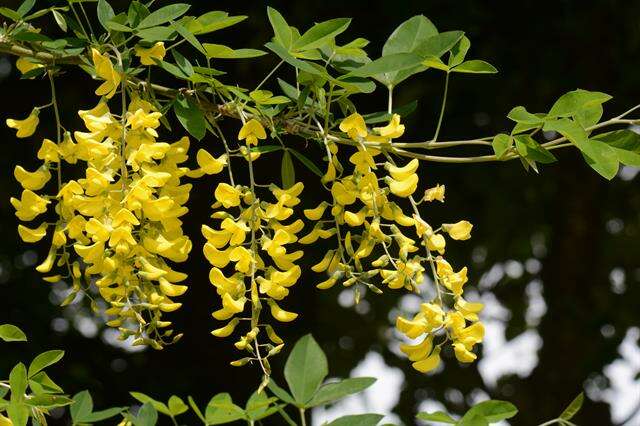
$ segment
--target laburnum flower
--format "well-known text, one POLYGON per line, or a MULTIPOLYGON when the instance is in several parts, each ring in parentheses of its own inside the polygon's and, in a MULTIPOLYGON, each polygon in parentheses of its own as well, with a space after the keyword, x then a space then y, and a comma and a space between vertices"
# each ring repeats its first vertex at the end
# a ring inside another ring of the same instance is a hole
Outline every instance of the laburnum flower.
POLYGON ((148 48, 143 47, 139 45, 135 46, 135 55, 139 57, 141 65, 156 65, 157 61, 161 61, 164 57, 166 53, 166 50, 163 42, 159 41, 152 46, 148 48))
POLYGON ((444 203, 445 193, 445 185, 439 185, 439 184, 434 187, 430 188, 426 190, 423 199, 429 202, 436 200, 444 203))
POLYGON ((443 224, 442 227, 443 231, 447 232, 452 239, 457 240, 468 240, 471 236, 471 232, 473 225, 469 222, 465 220, 450 224, 443 224))
POLYGON ((266 139, 266 133, 264 128, 261 123, 257 120, 252 118, 244 124, 239 132, 238 137, 239 141, 245 140, 248 146, 254 145, 254 146, 258 144, 258 140, 266 139))
POLYGON ((114 68, 108 56, 100 53, 97 49, 92 48, 92 58, 97 76, 105 81, 96 89, 95 93, 99 96, 104 96, 108 99, 113 97, 121 82, 121 76, 114 68))
POLYGON ((17 131, 16 136, 19 138, 25 138, 30 136, 34 134, 37 127, 39 123, 39 109, 35 107, 27 118, 22 120, 12 119, 6 119, 6 125, 10 128, 16 129, 17 131))
POLYGON ((367 136, 368 132, 365 121, 361 115, 357 113, 353 113, 340 122, 339 129, 343 132, 347 133, 350 138, 356 141, 358 137, 363 138, 367 136))
POLYGON ((397 138, 403 135, 405 130, 405 126, 400 123, 401 116, 397 114, 393 114, 387 126, 381 127, 375 127, 374 130, 382 137, 392 139, 397 138))
POLYGON ((19 57, 16 62, 16 66, 21 73, 24 74, 28 73, 28 72, 38 68, 43 68, 44 66, 43 64, 37 63, 23 57, 19 57))

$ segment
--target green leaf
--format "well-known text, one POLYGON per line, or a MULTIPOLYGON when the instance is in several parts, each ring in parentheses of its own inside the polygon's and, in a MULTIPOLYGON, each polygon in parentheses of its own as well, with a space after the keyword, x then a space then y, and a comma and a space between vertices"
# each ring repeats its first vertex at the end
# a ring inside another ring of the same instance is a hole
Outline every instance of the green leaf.
POLYGON ((167 406, 167 405, 148 396, 148 395, 138 392, 130 392, 130 395, 140 402, 144 404, 151 404, 154 408, 156 410, 163 414, 168 415, 166 416, 171 416, 171 412, 167 406))
POLYGON ((206 122, 202 112, 198 106, 189 98, 182 95, 179 95, 173 105, 174 112, 182 125, 190 134, 198 140, 202 140, 206 132, 206 122))
POLYGON ((318 344, 312 336, 308 334, 297 341, 285 364, 284 375, 293 396, 298 406, 304 406, 314 395, 328 373, 328 366, 326 356, 318 344))
POLYGON ((51 350, 40 354, 34 358, 29 367, 28 372, 28 377, 33 377, 37 373, 45 368, 58 362, 64 355, 64 351, 60 350, 51 350))
POLYGON ((98 20, 103 27, 109 32, 108 22, 112 20, 115 16, 115 12, 109 3, 105 0, 98 0, 97 9, 97 14, 98 20))
POLYGON ((48 376, 46 372, 42 371, 29 378, 29 385, 34 393, 63 393, 63 389, 59 386, 48 376))
POLYGON ((188 410, 188 407, 180 397, 173 395, 169 399, 168 403, 168 407, 172 415, 175 416, 182 414, 188 410))
POLYGON ((378 123, 387 122, 392 118, 392 114, 398 114, 405 118, 411 114, 416 108, 418 104, 417 99, 409 103, 393 109, 391 115, 386 111, 382 111, 363 115, 364 119, 367 124, 374 124, 378 123))
POLYGON ((19 328, 11 324, 2 324, 0 327, 0 339, 6 342, 19 341, 27 341, 27 338, 24 332, 19 328))
POLYGON ((343 380, 339 382, 322 385, 310 401, 308 402, 307 407, 311 407, 328 404, 352 394, 359 393, 373 384, 376 380, 375 378, 363 377, 361 378, 351 378, 343 380))
POLYGON ((28 421, 29 415, 29 408, 26 404, 22 403, 10 403, 6 409, 8 415, 11 421, 13 426, 26 426, 28 421))
POLYGON ((565 420, 571 420, 581 409, 584 402, 584 394, 582 391, 565 409, 560 415, 559 418, 565 420))
POLYGON ((489 401, 484 401, 477 404, 466 413, 465 417, 471 413, 482 417, 490 423, 498 422, 515 416, 518 412, 517 408, 509 402, 497 400, 487 400, 489 401))
POLYGON ((320 47, 339 34, 345 31, 350 24, 351 20, 350 18, 336 18, 319 23, 314 25, 297 39, 293 45, 292 49, 296 51, 304 51, 314 49, 320 47))
POLYGON ((456 426, 489 426, 489 421, 482 416, 478 414, 470 412, 467 412, 456 424, 456 426))
POLYGON ((283 149, 284 148, 280 145, 260 145, 256 146, 250 148, 251 152, 269 153, 272 152, 278 151, 283 149))
POLYGON ((451 72, 464 73, 498 73, 497 69, 487 62, 480 60, 471 60, 464 62, 450 70, 451 72))
POLYGON ((350 415, 341 417, 329 423, 327 426, 376 426, 381 421, 384 416, 376 414, 362 414, 360 415, 350 415))
POLYGON ((507 117, 513 121, 519 123, 540 125, 546 120, 534 114, 530 113, 522 106, 516 106, 508 113, 507 117))
POLYGON ((127 18, 128 22, 132 27, 136 27, 140 22, 143 19, 148 16, 150 12, 146 6, 138 1, 131 1, 127 14, 127 18))
POLYGON ((390 73, 397 71, 414 67, 420 64, 422 60, 421 56, 411 53, 398 53, 381 57, 358 68, 350 72, 347 76, 370 77, 375 76, 380 81, 386 85, 392 84, 393 80, 388 76, 376 76, 381 74, 390 73))
POLYGON ((503 157, 513 144, 513 138, 510 136, 502 133, 495 136, 492 141, 492 146, 497 158, 500 159, 503 157))
POLYGON ((59 12, 55 10, 51 10, 54 17, 54 19, 59 27, 63 32, 67 32, 67 24, 65 19, 63 15, 59 12))
POLYGON ((206 423, 207 423, 205 418, 194 399, 190 396, 188 396, 188 402, 193 411, 194 411, 200 420, 206 425, 206 423))
POLYGON ((325 174, 313 163, 314 162, 301 153, 294 149, 288 149, 288 151, 292 154, 311 171, 315 174, 320 177, 321 177, 325 174))
POLYGON ((529 135, 518 135, 514 136, 516 148, 518 152, 523 158, 527 158, 539 163, 546 164, 557 161, 556 157, 549 151, 543 147, 529 135))
POLYGON ((273 394, 281 400, 289 404, 295 404, 293 397, 285 390, 278 385, 272 378, 268 383, 267 387, 271 390, 273 394))
POLYGON ((602 105, 597 105, 592 107, 584 108, 580 110, 572 116, 576 122, 577 122, 585 129, 595 125, 599 122, 603 114, 603 109, 602 105))
POLYGON ((265 418, 276 412, 278 409, 278 405, 271 405, 278 399, 274 397, 268 397, 264 391, 261 392, 255 391, 251 396, 247 402, 245 409, 246 414, 249 419, 255 421, 265 418))
POLYGON ((191 77, 194 73, 193 67, 189 61, 181 54, 177 50, 173 50, 172 55, 178 67, 184 75, 191 77))
MULTIPOLYGON (((176 32, 175 27, 170 27, 158 26, 144 29, 136 32, 136 35, 142 40, 148 42, 165 41, 173 38, 176 32)), ((109 25, 110 27, 112 22, 110 22, 109 25)), ((176 52, 174 49, 172 52, 176 52)))
POLYGON ((222 29, 232 26, 246 19, 248 17, 243 15, 231 16, 226 12, 220 11, 211 11, 202 15, 196 19, 189 19, 185 21, 186 28, 194 34, 199 35, 210 33, 222 29))
POLYGON ((245 414, 243 409, 233 403, 231 397, 228 393, 221 393, 214 396, 207 405, 205 413, 206 421, 208 425, 214 425, 227 423, 244 418, 245 414))
POLYGON ((110 30, 121 32, 132 32, 133 30, 125 25, 124 25, 113 20, 106 22, 106 27, 110 30))
POLYGON ((398 53, 409 53, 414 51, 424 42, 429 38, 438 34, 438 31, 431 21, 423 15, 418 15, 410 18, 399 25, 388 38, 383 47, 382 56, 386 56, 398 53))
POLYGON ((565 117, 573 115, 586 108, 591 108, 595 106, 600 105, 611 99, 611 96, 605 93, 599 92, 592 92, 581 89, 577 89, 561 96, 554 104, 549 112, 549 116, 565 117))
POLYGON ((16 22, 20 21, 23 18, 20 14, 13 10, 6 7, 0 7, 0 14, 16 22))
POLYGON ((157 423, 158 415, 155 407, 150 403, 144 403, 138 412, 136 417, 132 419, 135 426, 153 426, 157 423))
POLYGON ((587 163, 597 172, 608 180, 612 179, 617 173, 619 166, 618 157, 616 151, 610 146, 600 141, 589 139, 585 130, 578 124, 566 118, 556 120, 552 120, 545 123, 544 130, 553 130, 558 132, 568 139, 580 149, 587 163))
POLYGON ((256 49, 233 49, 229 47, 224 45, 208 43, 204 43, 203 46, 205 50, 206 54, 209 58, 238 59, 257 57, 262 56, 266 54, 264 51, 256 49))
POLYGON ((450 67, 446 64, 438 57, 432 56, 428 56, 427 58, 423 60, 421 64, 426 67, 438 69, 449 73, 450 67))
POLYGON ((93 411, 93 403, 92 398, 89 392, 85 390, 74 395, 72 399, 74 400, 73 404, 70 407, 70 414, 74 424, 79 423, 86 421, 86 417, 93 411))
POLYGON ((283 60, 301 71, 305 71, 312 74, 322 76, 327 76, 322 70, 316 68, 309 63, 294 57, 284 48, 281 45, 271 42, 265 44, 265 48, 266 47, 277 55, 283 60))
POLYGON ((69 405, 73 403, 73 400, 65 396, 60 395, 42 394, 34 395, 25 401, 26 404, 33 407, 37 407, 43 409, 49 409, 57 407, 61 407, 69 405))
POLYGON ((617 154, 619 162, 628 166, 636 167, 640 167, 640 135, 628 129, 623 129, 598 135, 592 138, 592 140, 603 142, 612 147, 617 154))
POLYGON ((292 43, 292 32, 291 28, 286 21, 282 15, 275 9, 271 7, 267 7, 267 12, 269 21, 273 29, 274 33, 274 37, 276 42, 287 50, 291 49, 292 43))
POLYGON ((427 421, 431 421, 443 423, 454 424, 458 422, 448 414, 442 411, 432 412, 433 413, 422 412, 417 414, 416 418, 420 420, 427 421))
POLYGON ((114 407, 90 413, 83 419, 84 422, 89 423, 93 423, 97 422, 102 421, 115 416, 123 412, 125 409, 121 407, 114 407))
POLYGON ((26 0, 17 8, 17 13, 22 17, 26 16, 32 9, 34 6, 36 2, 35 0, 26 0))
POLYGON ((191 32, 181 24, 176 21, 171 27, 177 32, 188 42, 199 51, 205 55, 207 54, 203 46, 191 32))
POLYGON ((11 388, 11 400, 14 401, 20 402, 24 401, 26 389, 27 389, 27 373, 25 365, 21 363, 19 363, 11 370, 9 378, 9 384, 11 388))
POLYGON ((289 188, 295 184, 295 171, 291 156, 288 150, 285 150, 283 154, 281 165, 281 176, 283 188, 285 189, 289 188))
POLYGON ((161 8, 151 13, 140 22, 136 28, 141 29, 157 26, 176 19, 186 13, 191 5, 180 3, 171 4, 161 8))

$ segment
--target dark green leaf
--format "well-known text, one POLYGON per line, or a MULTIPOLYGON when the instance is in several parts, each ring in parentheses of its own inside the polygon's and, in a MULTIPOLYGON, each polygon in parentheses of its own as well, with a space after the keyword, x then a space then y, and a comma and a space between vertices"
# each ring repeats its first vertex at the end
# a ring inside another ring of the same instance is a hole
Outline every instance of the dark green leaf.
POLYGON ((0 327, 0 339, 6 342, 19 341, 27 341, 27 338, 24 332, 19 328, 11 324, 2 324, 0 327))
POLYGON ((303 34, 301 36, 293 45, 292 49, 296 51, 303 51, 317 48, 328 42, 328 41, 346 30, 351 22, 351 18, 336 18, 316 24, 303 34))
POLYGON ((108 22, 112 20, 115 16, 115 12, 109 3, 105 0, 98 0, 97 9, 97 14, 98 20, 103 27, 108 31, 109 27, 107 26, 108 22))
POLYGON ((200 52, 206 55, 206 52, 204 48, 194 35, 181 24, 177 22, 172 24, 172 28, 176 30, 182 37, 200 52))
POLYGON ((142 29, 157 26, 178 18, 187 12, 191 5, 180 3, 175 4, 171 4, 161 8, 151 13, 138 24, 137 28, 142 29))
POLYGON ((463 62, 470 47, 470 40, 464 35, 452 49, 451 48, 448 64, 451 67, 455 67, 463 62))
POLYGON ((392 118, 392 114, 399 114, 404 118, 410 115, 416 109, 418 102, 415 100, 409 103, 393 109, 391 114, 385 111, 382 111, 363 115, 364 120, 368 124, 374 124, 378 123, 387 122, 392 118))
POLYGON ((28 372, 28 377, 33 377, 37 373, 47 367, 58 362, 64 355, 64 351, 60 350, 51 350, 40 354, 34 358, 29 367, 28 372))
POLYGON ((305 156, 301 153, 293 149, 288 149, 288 151, 292 154, 301 162, 311 171, 315 174, 321 178, 324 174, 309 158, 305 156))
POLYGON ((17 13, 22 17, 26 16, 32 9, 34 6, 36 2, 35 0, 26 0, 17 8, 17 13))
POLYGON ((289 188, 295 184, 295 171, 293 163, 291 157, 287 149, 283 154, 281 165, 281 174, 282 184, 285 189, 289 188))
POLYGON ((284 375, 293 396, 298 406, 304 406, 314 395, 328 373, 328 366, 326 356, 315 340, 311 335, 306 335, 297 341, 285 364, 284 375))
POLYGON ((316 68, 309 63, 294 57, 285 49, 281 45, 271 42, 265 44, 265 48, 266 47, 277 55, 283 60, 298 69, 304 71, 308 72, 315 75, 323 76, 327 75, 321 70, 316 68))
POLYGON ((498 73, 497 69, 487 62, 480 60, 471 60, 464 62, 452 69, 451 72, 464 73, 498 73))
POLYGON ((62 31, 65 32, 67 31, 67 24, 65 19, 63 15, 59 12, 55 10, 52 10, 52 13, 57 24, 62 31))
POLYGON ((399 25, 389 37, 383 46, 382 55, 385 56, 398 53, 409 53, 414 51, 424 42, 429 38, 439 33, 431 21, 423 15, 417 15, 405 21, 399 25))
MULTIPOLYGON (((158 26, 144 29, 136 32, 136 35, 142 40, 147 42, 151 42, 162 41, 172 39, 175 35, 176 31, 174 27, 170 27, 158 26)), ((171 51, 175 53, 175 50, 171 51)))
POLYGON ((259 392, 255 391, 251 396, 247 402, 245 409, 248 419, 255 421, 260 420, 269 416, 278 410, 278 406, 272 404, 278 399, 274 397, 268 397, 265 391, 259 392))
POLYGON ((228 393, 222 393, 214 396, 207 405, 205 413, 206 421, 208 425, 214 425, 227 423, 244 418, 245 414, 243 409, 233 403, 231 397, 228 393))
POLYGON ((148 16, 150 12, 146 6, 138 1, 131 1, 127 14, 127 19, 129 24, 133 27, 137 27, 141 20, 148 16))
POLYGON ((560 415, 559 418, 565 420, 571 420, 581 409, 584 402, 584 393, 581 392, 565 409, 560 415))
POLYGON ((200 140, 205 136, 206 130, 206 121, 200 108, 189 98, 179 95, 173 105, 175 114, 182 125, 190 134, 198 140, 200 140))
POLYGON ((343 380, 339 382, 322 385, 307 405, 309 407, 328 404, 352 394, 359 393, 373 384, 377 380, 374 378, 363 377, 361 378, 351 378, 343 380))
POLYGON ((290 27, 287 23, 283 16, 275 9, 271 7, 267 7, 268 18, 273 29, 276 43, 288 50, 292 47, 292 32, 290 27))
POLYGON ((381 421, 384 416, 376 414, 362 414, 360 415, 350 415, 341 417, 329 423, 327 426, 376 426, 381 421))
MULTIPOLYGON (((411 53, 397 53, 384 56, 366 64, 352 71, 347 75, 351 76, 368 77, 376 76, 380 74, 390 73, 401 70, 413 67, 420 64, 422 60, 421 56, 411 53)), ((392 84, 393 80, 389 77, 385 76, 375 77, 386 85, 392 84)))
POLYGON ((289 404, 294 404, 295 402, 293 398, 287 391, 282 388, 271 378, 267 386, 273 393, 277 397, 281 400, 289 404))
POLYGON ((0 14, 16 22, 20 21, 23 18, 20 14, 13 10, 6 7, 0 7, 0 14))
POLYGON ((543 147, 529 135, 518 135, 514 136, 516 148, 519 154, 523 157, 544 164, 551 163, 557 161, 554 155, 543 147))

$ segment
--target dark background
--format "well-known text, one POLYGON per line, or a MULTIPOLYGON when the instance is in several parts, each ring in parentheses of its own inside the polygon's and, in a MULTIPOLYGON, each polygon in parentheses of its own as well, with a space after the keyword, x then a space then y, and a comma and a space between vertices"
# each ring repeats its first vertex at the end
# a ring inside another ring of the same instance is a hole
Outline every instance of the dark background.
MULTIPOLYGON (((331 374, 345 376, 371 350, 381 353, 387 364, 404 370, 405 380, 399 404, 393 410, 410 425, 419 402, 425 397, 443 402, 451 412, 464 412, 466 405, 447 390, 458 389, 466 396, 479 387, 493 397, 513 401, 522 412, 514 424, 532 425, 556 416, 586 383, 591 390, 608 387, 602 368, 618 357, 617 349, 628 328, 639 325, 638 298, 640 291, 640 196, 637 179, 606 181, 587 167, 576 152, 560 152, 560 164, 545 166, 540 175, 525 172, 518 162, 458 166, 427 163, 422 168, 423 185, 447 184, 447 204, 425 207, 427 218, 435 223, 467 218, 476 225, 472 240, 451 246, 449 257, 456 265, 470 265, 470 287, 497 263, 535 258, 543 263, 540 272, 502 279, 490 290, 511 313, 507 325, 508 340, 527 330, 525 285, 534 279, 542 280, 547 311, 537 328, 543 340, 537 366, 528 377, 505 376, 493 390, 485 387, 475 365, 464 368, 450 361, 441 374, 425 376, 411 370, 408 362, 389 351, 388 312, 398 302, 398 292, 367 298, 371 308, 364 315, 336 303, 340 289, 316 291, 314 272, 305 272, 286 305, 302 314, 297 322, 279 327, 288 343, 311 331, 329 355, 331 374), (612 291, 610 273, 616 267, 625 272, 624 285, 612 291)), ((291 24, 306 29, 314 22, 341 16, 354 17, 350 30, 338 40, 345 42, 361 35, 371 41, 367 51, 376 58, 386 37, 404 20, 422 12, 441 30, 465 30, 472 43, 469 58, 487 59, 501 71, 497 76, 453 76, 441 139, 452 139, 485 136, 507 129, 506 113, 517 104, 534 111, 546 111, 558 96, 576 87, 607 92, 615 98, 606 104, 605 117, 622 112, 640 101, 640 2, 562 0, 502 2, 474 1, 352 1, 336 2, 272 2, 291 24)), ((230 339, 214 339, 208 332, 217 326, 210 316, 218 301, 208 280, 199 225, 207 220, 214 181, 203 179, 195 184, 185 230, 195 242, 190 260, 179 269, 190 272, 190 291, 180 299, 184 307, 170 316, 186 335, 180 343, 161 352, 149 350, 131 355, 103 342, 102 338, 85 338, 73 325, 89 313, 82 305, 63 310, 56 306, 52 285, 42 282, 33 268, 35 250, 39 259, 46 255, 46 242, 35 247, 18 241, 17 222, 8 200, 20 191, 11 174, 15 164, 32 166, 40 137, 53 137, 54 126, 45 112, 35 138, 17 140, 8 128, 0 127, 4 153, 0 158, 0 271, 0 323, 11 322, 23 328, 31 338, 28 344, 3 345, 0 354, 0 376, 5 377, 17 359, 27 361, 42 349, 65 348, 65 361, 50 372, 70 392, 90 388, 98 406, 129 403, 128 390, 139 390, 165 400, 172 394, 191 395, 202 404, 214 393, 228 391, 242 402, 259 381, 256 368, 229 368, 228 362, 238 357, 230 339), (67 332, 61 317, 70 322, 67 332)), ((208 41, 239 47, 259 47, 271 38, 264 2, 194 2, 193 13, 215 8, 251 17, 238 26, 212 34, 208 41)), ((405 120, 411 140, 432 136, 442 91, 443 75, 424 72, 397 88, 396 106, 419 98, 418 110, 405 120)), ((34 105, 48 103, 48 81, 21 81, 15 69, 0 81, 3 104, 1 118, 26 116, 34 105)), ((71 70, 58 81, 63 119, 72 128, 77 122, 76 110, 93 107, 95 83, 81 72, 71 70)), ((221 79, 253 88, 277 61, 273 56, 218 64, 230 74, 221 79)), ((611 425, 608 404, 588 401, 577 421, 585 425, 611 425)), ((384 109, 387 96, 381 91, 354 99, 363 113, 384 109)), ((263 181, 279 180, 279 170, 263 160, 263 181)), ((303 207, 316 205, 320 193, 309 183, 303 207)), ((216 153, 217 141, 209 136, 202 143, 216 153)), ((322 256, 322 246, 307 249, 311 258, 322 256)), ((277 380, 286 357, 274 361, 277 380)), ((56 31, 49 19, 40 19, 46 31, 56 31)), ((306 152, 314 159, 323 154, 310 147, 306 152)), ((278 74, 292 82, 291 68, 278 74)), ((6 69, 14 58, 2 58, 2 68, 6 69)), ((312 178, 299 168, 299 179, 312 178)), ((640 395, 625 395, 635 401, 640 395)))

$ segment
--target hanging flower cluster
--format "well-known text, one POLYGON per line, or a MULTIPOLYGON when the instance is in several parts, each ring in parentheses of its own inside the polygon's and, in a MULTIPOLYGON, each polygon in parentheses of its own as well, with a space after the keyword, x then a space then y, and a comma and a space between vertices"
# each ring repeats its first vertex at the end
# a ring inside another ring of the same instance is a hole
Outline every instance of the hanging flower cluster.
POLYGON ((377 294, 383 291, 372 279, 378 275, 381 283, 391 289, 404 289, 418 293, 424 278, 425 264, 433 273, 438 296, 432 301, 423 304, 421 312, 411 321, 398 317, 397 329, 411 339, 427 335, 419 345, 402 345, 401 349, 409 356, 415 368, 424 373, 437 367, 440 357, 440 346, 433 346, 434 336, 442 334, 446 340, 452 341, 456 356, 462 362, 470 362, 476 357, 471 351, 474 345, 482 341, 484 330, 477 316, 483 304, 466 302, 462 297, 462 285, 467 282, 466 267, 456 273, 440 255, 444 254, 446 244, 445 233, 455 240, 469 239, 472 225, 466 221, 443 225, 435 230, 421 218, 417 206, 424 201, 444 201, 444 186, 438 185, 425 191, 420 201, 413 197, 419 185, 417 158, 400 167, 385 151, 385 145, 405 132, 399 115, 393 114, 387 126, 374 128, 371 134, 361 114, 355 113, 340 122, 340 128, 355 144, 357 150, 349 156, 351 173, 347 173, 339 159, 337 144, 327 140, 328 169, 322 180, 331 194, 331 203, 323 202, 315 208, 303 211, 306 217, 317 222, 312 232, 300 239, 301 243, 311 244, 320 239, 337 237, 338 247, 328 251, 320 262, 312 267, 315 272, 326 272, 327 278, 316 286, 321 289, 327 289, 339 282, 346 287, 356 285, 356 302, 359 298, 359 286, 364 286, 377 294), (401 206, 392 200, 392 196, 408 200, 414 212, 407 215, 401 206), (446 297, 453 298, 453 310, 447 313, 446 297), (468 327, 466 321, 475 322, 468 327))
POLYGON ((299 197, 304 187, 300 182, 285 190, 271 183, 267 189, 275 199, 273 203, 258 198, 253 180, 253 163, 258 157, 257 153, 248 153, 247 148, 266 138, 266 132, 258 120, 252 119, 244 124, 238 135, 238 140, 245 140, 247 146, 237 150, 249 163, 251 182, 249 186, 219 183, 214 191, 213 218, 219 220, 216 227, 202 226, 202 232, 207 241, 203 249, 205 255, 211 266, 209 278, 221 299, 221 308, 212 313, 214 318, 228 323, 212 332, 213 336, 224 337, 230 336, 243 320, 248 326, 235 345, 237 349, 249 351, 250 356, 234 361, 231 365, 242 365, 255 359, 268 371, 267 358, 281 351, 283 342, 270 325, 259 322, 260 313, 264 304, 268 305, 272 317, 280 322, 291 322, 299 315, 285 310, 279 304, 289 293, 289 288, 295 284, 301 275, 301 268, 295 263, 304 255, 301 250, 293 251, 287 246, 299 240, 296 235, 305 226, 301 220, 290 221, 294 213, 293 207, 300 203, 299 197), (257 337, 263 328, 272 343, 258 344, 257 337))
MULTIPOLYGON (((172 300, 188 289, 182 283, 188 276, 172 269, 169 262, 184 262, 193 245, 182 229, 181 216, 188 212, 186 206, 192 184, 182 184, 181 179, 190 170, 179 165, 188 159, 189 140, 185 137, 174 143, 157 142, 161 114, 150 103, 134 96, 127 109, 119 116, 112 114, 106 102, 117 91, 120 78, 107 57, 93 49, 93 57, 97 75, 106 80, 95 92, 106 96, 92 110, 78 111, 87 131, 66 132, 59 144, 45 138, 37 154, 43 165, 32 173, 17 165, 13 173, 24 189, 20 198, 11 198, 18 219, 31 222, 53 205, 57 218, 55 222, 44 222, 32 229, 20 224, 17 231, 25 242, 38 242, 50 232, 52 243, 48 256, 36 269, 42 273, 50 273, 55 265, 67 268, 63 273, 44 277, 49 282, 72 279, 74 290, 80 290, 83 276, 86 282, 95 284, 101 297, 109 306, 105 312, 110 319, 107 324, 120 330, 122 340, 133 335, 135 344, 147 344, 159 349, 164 345, 178 340, 182 334, 173 335, 170 322, 162 319, 162 313, 175 311, 182 305, 172 300), (81 166, 83 178, 62 181, 62 163, 81 166), (56 170, 58 177, 58 192, 52 195, 36 194, 51 178, 50 170, 56 170), (71 262, 75 252, 79 259, 71 262)), ((23 121, 8 120, 7 125, 17 128, 19 138, 33 134, 37 120, 36 116, 23 121)))

